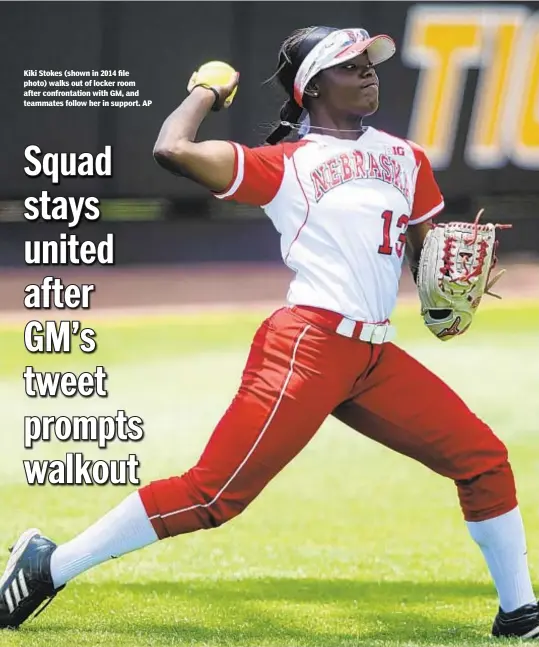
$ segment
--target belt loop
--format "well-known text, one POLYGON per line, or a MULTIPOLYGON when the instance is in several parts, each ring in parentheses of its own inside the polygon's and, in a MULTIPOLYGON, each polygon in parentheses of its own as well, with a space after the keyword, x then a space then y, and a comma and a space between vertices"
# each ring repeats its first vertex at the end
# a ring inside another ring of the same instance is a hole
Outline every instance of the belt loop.
POLYGON ((387 323, 382 325, 376 325, 373 330, 371 338, 371 342, 380 344, 384 343, 386 335, 388 328, 387 323))
POLYGON ((345 318, 344 316, 336 329, 337 333, 349 338, 354 336, 356 325, 356 321, 345 318))

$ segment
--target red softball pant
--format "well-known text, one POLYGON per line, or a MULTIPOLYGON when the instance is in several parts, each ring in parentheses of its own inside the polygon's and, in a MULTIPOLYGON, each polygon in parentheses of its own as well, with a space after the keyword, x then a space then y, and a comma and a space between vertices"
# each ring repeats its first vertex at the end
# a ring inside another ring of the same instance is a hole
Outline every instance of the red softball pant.
POLYGON ((455 481, 465 520, 478 521, 504 514, 517 505, 514 480, 505 447, 488 426, 472 413, 459 396, 425 367, 392 343, 373 344, 339 335, 335 330, 342 316, 324 310, 297 306, 278 310, 262 323, 254 337, 238 392, 214 431, 197 464, 183 475, 152 482, 140 490, 140 495, 157 534, 161 538, 218 526, 239 514, 262 490, 305 446, 330 414, 362 434, 396 451, 419 461, 434 471, 455 481))

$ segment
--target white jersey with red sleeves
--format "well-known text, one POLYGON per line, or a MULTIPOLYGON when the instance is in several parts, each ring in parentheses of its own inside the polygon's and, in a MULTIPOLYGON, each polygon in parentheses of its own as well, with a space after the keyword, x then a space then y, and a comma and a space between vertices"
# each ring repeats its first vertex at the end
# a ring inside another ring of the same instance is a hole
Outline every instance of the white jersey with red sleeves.
POLYGON ((387 321, 395 305, 404 257, 407 227, 430 219, 442 210, 444 203, 429 162, 422 149, 413 143, 370 127, 356 140, 345 140, 326 135, 307 134, 301 141, 254 148, 234 144, 236 160, 233 181, 228 189, 215 197, 262 207, 280 234, 283 260, 295 273, 287 297, 288 304, 316 306, 337 312, 351 319, 375 323, 387 321))

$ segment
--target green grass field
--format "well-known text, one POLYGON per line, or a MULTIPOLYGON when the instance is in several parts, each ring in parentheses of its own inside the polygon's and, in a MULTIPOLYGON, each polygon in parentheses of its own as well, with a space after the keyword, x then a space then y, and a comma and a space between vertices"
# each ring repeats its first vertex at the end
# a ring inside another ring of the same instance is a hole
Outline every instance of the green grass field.
MULTIPOLYGON (((306 450, 270 484, 244 514, 219 529, 174 538, 98 567, 68 585, 43 615, 14 632, 0 633, 0 646, 48 647, 121 646, 338 646, 393 647, 398 646, 493 645, 489 635, 497 601, 480 553, 466 533, 452 483, 350 431, 338 422, 329 419, 306 450)), ((24 482, 23 458, 63 457, 66 451, 83 451, 87 457, 124 457, 135 450, 140 457, 142 481, 180 473, 192 464, 235 391, 254 330, 265 313, 177 316, 97 322, 99 349, 93 356, 32 356, 23 349, 20 324, 1 327, 0 407, 4 416, 0 440, 0 547, 6 548, 26 526, 37 526, 57 541, 68 540, 122 499, 132 488, 112 487, 30 487, 24 482), (138 445, 117 445, 102 453, 90 447, 50 443, 28 451, 23 448, 23 415, 111 414, 122 408, 145 419, 146 438, 138 445), (33 401, 25 396, 21 374, 27 363, 39 370, 85 370, 103 364, 109 372, 109 399, 87 400, 82 398, 33 401)), ((508 444, 518 481, 522 511, 527 525, 531 568, 539 590, 538 422, 539 418, 538 308, 534 303, 503 302, 481 310, 467 336, 442 345, 424 329, 414 307, 400 306, 394 319, 399 328, 399 343, 449 382, 508 444)))

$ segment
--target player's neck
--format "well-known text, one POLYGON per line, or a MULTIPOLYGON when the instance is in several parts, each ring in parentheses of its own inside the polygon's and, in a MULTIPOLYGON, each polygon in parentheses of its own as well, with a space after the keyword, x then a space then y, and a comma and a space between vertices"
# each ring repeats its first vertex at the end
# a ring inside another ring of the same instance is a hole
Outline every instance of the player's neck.
POLYGON ((356 114, 344 113, 331 113, 322 107, 318 110, 314 111, 310 115, 310 132, 318 134, 326 134, 341 139, 357 139, 364 131, 362 124, 362 117, 356 114))

